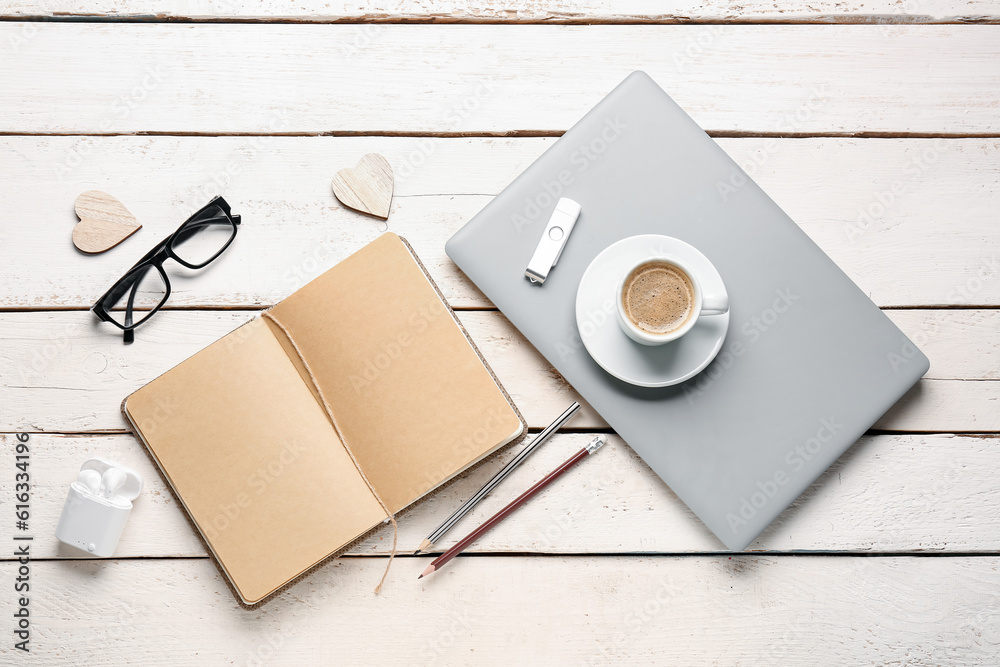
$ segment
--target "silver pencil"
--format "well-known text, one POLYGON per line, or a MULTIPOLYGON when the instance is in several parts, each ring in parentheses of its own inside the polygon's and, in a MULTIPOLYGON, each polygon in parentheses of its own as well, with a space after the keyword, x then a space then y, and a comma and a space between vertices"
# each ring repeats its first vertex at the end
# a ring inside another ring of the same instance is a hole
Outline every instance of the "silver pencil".
POLYGON ((464 503, 423 541, 414 553, 416 555, 428 549, 470 511, 525 460, 533 452, 575 415, 581 406, 575 402, 553 422, 541 432, 476 493, 464 503))

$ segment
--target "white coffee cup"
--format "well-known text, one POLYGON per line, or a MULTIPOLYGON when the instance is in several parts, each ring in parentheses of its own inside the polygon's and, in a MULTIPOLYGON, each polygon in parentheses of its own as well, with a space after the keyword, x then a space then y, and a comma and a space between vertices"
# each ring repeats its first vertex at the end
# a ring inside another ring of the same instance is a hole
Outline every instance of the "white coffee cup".
POLYGON ((702 315, 710 315, 726 313, 729 309, 728 295, 724 292, 718 293, 707 293, 703 290, 702 283, 697 273, 679 257, 663 254, 648 254, 630 265, 620 278, 616 295, 616 303, 619 323, 626 334, 633 340, 644 345, 657 346, 676 340, 691 330, 702 315), (681 272, 688 278, 693 290, 693 300, 690 313, 687 318, 678 328, 662 334, 652 333, 641 329, 633 323, 626 313, 623 296, 626 281, 636 269, 643 265, 656 262, 669 264, 681 272))

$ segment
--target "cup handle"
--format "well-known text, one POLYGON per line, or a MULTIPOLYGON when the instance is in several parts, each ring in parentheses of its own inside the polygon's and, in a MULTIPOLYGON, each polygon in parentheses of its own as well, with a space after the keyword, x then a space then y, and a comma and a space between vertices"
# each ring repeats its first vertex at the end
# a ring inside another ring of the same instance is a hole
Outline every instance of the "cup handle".
POLYGON ((702 300, 703 301, 701 315, 709 315, 722 314, 728 312, 729 308, 729 300, 727 294, 724 293, 720 294, 704 294, 702 300))

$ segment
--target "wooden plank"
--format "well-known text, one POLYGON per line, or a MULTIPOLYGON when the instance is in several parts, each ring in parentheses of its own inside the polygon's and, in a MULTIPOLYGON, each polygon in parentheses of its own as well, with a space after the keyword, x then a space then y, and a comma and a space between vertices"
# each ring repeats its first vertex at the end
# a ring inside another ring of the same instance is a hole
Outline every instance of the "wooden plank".
POLYGON ((872 2, 823 0, 809 3, 793 0, 747 2, 734 5, 723 0, 692 2, 653 0, 575 0, 539 0, 529 3, 506 0, 502 2, 470 3, 453 0, 429 4, 415 0, 398 0, 376 4, 343 2, 306 3, 281 0, 254 2, 246 0, 190 0, 184 3, 141 3, 116 0, 35 1, 15 0, 0 8, 0 16, 66 18, 98 17, 112 19, 156 20, 216 20, 221 19, 320 22, 362 21, 371 22, 503 22, 587 23, 616 22, 655 23, 713 21, 924 23, 933 22, 963 22, 997 20, 996 5, 985 1, 927 0, 902 3, 886 0, 872 2))
MULTIPOLYGON (((0 431, 26 430, 64 432, 125 430, 125 424, 118 407, 125 396, 252 317, 255 312, 199 311, 165 311, 140 328, 135 345, 123 346, 118 330, 101 323, 88 311, 43 312, 0 313, 0 378, 4 378, 0 390, 0 431)), ((890 313, 934 362, 929 374, 875 426, 894 431, 1000 432, 1000 412, 995 410, 1000 394, 994 362, 1000 323, 997 313, 971 310, 917 311, 921 315, 890 313), (971 356, 969 350, 983 352, 971 356)), ((461 319, 533 429, 545 426, 578 396, 506 319, 496 311, 460 312, 461 319)), ((573 421, 576 428, 606 428, 606 424, 588 408, 573 421)))
MULTIPOLYGON (((428 558, 398 558, 381 595, 371 593, 384 568, 385 559, 342 559, 326 566, 257 610, 241 610, 208 560, 44 562, 31 564, 31 654, 16 655, 18 664, 111 666, 132 662, 160 664, 167 655, 173 663, 277 665, 313 664, 317 656, 334 655, 337 664, 368 664, 377 652, 379 664, 762 664, 905 664, 910 665, 995 664, 1000 657, 996 610, 1000 604, 1000 560, 996 557, 886 558, 717 556, 709 557, 647 557, 461 558, 429 580, 414 581, 428 558)), ((12 582, 17 564, 0 564, 0 575, 12 582)), ((14 660, 11 640, 0 647, 4 660, 14 660)))
POLYGON ((926 377, 936 379, 996 380, 1000 378, 1000 324, 1000 310, 895 310, 886 312, 889 318, 929 357, 931 365, 926 377))
MULTIPOLYGON (((1000 463, 1000 438, 939 435, 867 435, 820 478, 749 547, 755 552, 846 551, 867 553, 932 552, 1000 552, 1000 529, 994 519, 1000 511, 1000 483, 992 473, 1000 463)), ((621 440, 613 436, 598 462, 579 467, 519 511, 517 519, 500 525, 469 549, 470 553, 626 554, 670 554, 722 552, 726 549, 621 440)), ((203 557, 208 554, 139 442, 129 435, 76 436, 32 434, 27 441, 30 447, 32 552, 36 558, 87 558, 88 554, 58 543, 53 534, 70 486, 84 460, 99 455, 137 470, 146 482, 115 555, 120 558, 203 557)), ((399 552, 410 553, 451 511, 474 493, 517 450, 509 450, 498 459, 467 473, 400 516, 399 552)), ((560 434, 535 454, 439 544, 448 547, 585 444, 591 434, 560 434)), ((388 555, 393 533, 387 526, 350 550, 349 555, 388 555)), ((0 479, 0 497, 13 498, 14 468, 6 465, 0 479)), ((223 527, 233 512, 253 512, 253 505, 234 506, 219 509, 218 526, 223 527)), ((0 435, 0 449, 13 459, 14 435, 0 435)), ((22 534, 10 521, 0 524, 3 540, 22 534)))
POLYGON ((723 26, 388 25, 362 49, 354 46, 366 25, 309 25, 37 23, 4 22, 0 27, 0 43, 14 45, 0 72, 0 111, 5 131, 19 133, 220 133, 435 132, 468 133, 557 132, 567 129, 634 69, 647 70, 706 130, 784 134, 880 132, 994 134, 997 130, 996 106, 1000 103, 1000 26, 723 26))
MULTIPOLYGON (((167 264, 173 281, 170 307, 255 307, 272 304, 373 239, 387 226, 340 207, 329 188, 332 175, 369 151, 386 155, 396 172, 396 191, 387 228, 408 238, 454 307, 491 306, 444 254, 444 242, 556 140, 551 138, 508 139, 401 137, 0 137, 0 188, 5 194, 8 222, 0 228, 0 245, 11 249, 0 263, 0 308, 86 308, 143 253, 215 194, 224 194, 245 220, 235 245, 209 269, 195 274, 167 264), (120 199, 139 219, 145 228, 118 248, 99 256, 83 256, 72 247, 73 201, 82 191, 102 188, 120 199)), ((879 306, 1000 305, 1000 243, 995 212, 1000 206, 1000 141, 993 139, 799 139, 743 138, 717 140, 879 306)))

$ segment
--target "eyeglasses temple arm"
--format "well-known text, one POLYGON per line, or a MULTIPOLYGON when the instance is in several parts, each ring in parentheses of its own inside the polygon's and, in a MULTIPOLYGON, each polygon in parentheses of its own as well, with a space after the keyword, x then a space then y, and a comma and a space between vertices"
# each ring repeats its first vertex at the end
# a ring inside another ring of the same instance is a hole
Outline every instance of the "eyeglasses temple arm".
POLYGON ((134 331, 130 327, 132 326, 134 302, 141 280, 136 280, 133 285, 127 302, 124 322, 125 326, 123 333, 123 340, 124 344, 131 344, 134 340, 134 331))

